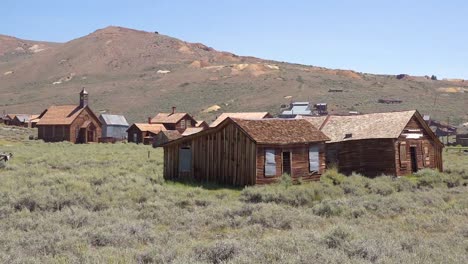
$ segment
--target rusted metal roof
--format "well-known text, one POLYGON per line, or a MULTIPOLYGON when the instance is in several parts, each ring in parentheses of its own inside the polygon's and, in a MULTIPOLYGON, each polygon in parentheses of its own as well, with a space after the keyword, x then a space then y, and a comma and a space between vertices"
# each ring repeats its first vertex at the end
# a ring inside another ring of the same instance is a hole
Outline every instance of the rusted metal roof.
POLYGON ((286 119, 269 118, 265 119, 231 119, 256 142, 259 144, 289 144, 306 143, 328 141, 329 139, 325 134, 320 131, 313 125, 309 122, 303 119, 286 119))
POLYGON ((316 126, 322 127, 321 131, 331 139, 330 143, 344 141, 366 139, 381 139, 398 138, 408 123, 415 114, 417 110, 412 110, 410 111, 391 112, 383 113, 378 113, 344 116, 337 116, 331 115, 326 118, 322 117, 303 117, 303 119, 308 121, 312 124, 316 126))
POLYGON ((46 111, 42 117, 37 124, 40 125, 68 125, 72 123, 75 119, 85 108, 81 108, 76 105, 64 105, 60 106, 50 106, 46 111))
POLYGON ((267 112, 239 112, 235 113, 224 113, 220 115, 217 119, 210 124, 210 127, 215 127, 221 123, 226 119, 229 117, 231 118, 242 119, 261 119, 271 117, 271 115, 267 112))

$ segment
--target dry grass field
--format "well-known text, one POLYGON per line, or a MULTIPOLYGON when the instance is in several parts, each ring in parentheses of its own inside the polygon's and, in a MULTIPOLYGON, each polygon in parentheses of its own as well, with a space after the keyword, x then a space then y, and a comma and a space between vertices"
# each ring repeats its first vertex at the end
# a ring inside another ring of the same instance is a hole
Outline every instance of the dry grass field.
POLYGON ((27 139, 32 130, 0 126, 0 151, 13 152, 14 156, 7 164, 0 164, 0 263, 468 263, 468 155, 456 152, 444 152, 447 174, 424 170, 414 175, 397 179, 382 177, 371 179, 358 175, 346 177, 332 170, 328 171, 319 182, 292 185, 286 176, 278 185, 234 189, 221 186, 189 183, 165 182, 162 177, 162 150, 134 144, 106 144, 74 145, 67 143, 50 144, 27 139))

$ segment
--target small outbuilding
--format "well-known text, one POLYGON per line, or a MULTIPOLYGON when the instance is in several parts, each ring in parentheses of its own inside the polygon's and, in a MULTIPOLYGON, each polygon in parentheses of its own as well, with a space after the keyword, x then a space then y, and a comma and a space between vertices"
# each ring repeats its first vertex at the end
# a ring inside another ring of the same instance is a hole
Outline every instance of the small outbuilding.
POLYGON ((123 115, 106 114, 102 114, 98 117, 102 124, 102 136, 101 140, 107 142, 121 141, 127 139, 127 129, 130 127, 126 119, 123 115))
POLYGON ((148 145, 148 144, 152 144, 154 139, 159 132, 161 131, 165 131, 167 129, 161 124, 139 123, 135 123, 132 125, 127 129, 128 141, 129 142, 138 143, 136 144, 142 143, 148 145))
POLYGON ((80 101, 79 105, 72 105, 52 106, 42 112, 37 123, 38 133, 38 138, 48 142, 69 141, 75 143, 85 143, 98 142, 98 140, 101 136, 101 122, 88 105, 88 92, 83 88, 80 94, 80 101))
POLYGON ((303 117, 317 127, 331 139, 327 144, 327 164, 338 168, 341 173, 348 174, 355 172, 372 177, 384 174, 389 175, 401 176, 408 175, 424 168, 443 170, 442 155, 443 144, 431 130, 417 110, 408 111, 379 113, 345 116, 303 117))
POLYGON ((253 120, 235 119, 228 117, 215 127, 171 141, 163 145, 164 149, 164 179, 169 180, 187 179, 202 182, 214 182, 228 185, 241 186, 270 183, 278 181, 282 174, 289 174, 295 180, 318 180, 325 169, 325 141, 330 139, 306 120, 286 119, 257 119, 253 120))

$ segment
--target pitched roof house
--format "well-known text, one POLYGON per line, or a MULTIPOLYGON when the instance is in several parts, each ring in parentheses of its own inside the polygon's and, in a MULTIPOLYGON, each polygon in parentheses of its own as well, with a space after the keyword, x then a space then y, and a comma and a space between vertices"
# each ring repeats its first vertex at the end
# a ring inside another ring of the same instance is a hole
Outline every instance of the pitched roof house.
POLYGON ((21 114, 11 114, 6 116, 8 116, 8 125, 20 126, 25 127, 36 127, 36 125, 39 120, 39 115, 21 114))
POLYGON ((240 119, 257 119, 272 118, 272 115, 267 112, 237 112, 235 113, 223 113, 214 120, 210 125, 210 127, 215 127, 221 123, 226 119, 229 117, 231 118, 240 119))
POLYGON ((101 122, 88 105, 88 92, 83 88, 80 94, 80 98, 79 105, 73 105, 51 106, 40 114, 39 118, 41 119, 37 122, 38 132, 38 138, 47 142, 68 141, 75 143, 81 143, 98 142, 98 140, 101 135, 101 122))
POLYGON ((127 138, 127 132, 126 132, 129 127, 129 125, 126 119, 123 115, 106 114, 102 114, 98 117, 102 124, 102 139, 106 141, 122 140, 127 138))
POLYGON ((172 107, 172 113, 159 113, 154 117, 150 121, 151 124, 162 124, 168 130, 176 130, 181 133, 187 128, 196 126, 197 122, 190 114, 186 113, 176 113, 176 107, 172 107))
POLYGON ((165 126, 163 124, 141 123, 135 123, 129 127, 126 131, 128 135, 128 142, 148 144, 151 144, 153 141, 153 139, 159 132, 167 130, 165 126))
POLYGON ((269 183, 278 181, 283 173, 290 174, 293 179, 318 180, 325 168, 325 141, 330 140, 326 136, 306 120, 284 119, 235 119, 228 117, 217 126, 164 144, 164 178, 168 180, 184 179, 240 186, 269 183))
POLYGON ((355 172, 370 176, 377 176, 383 174, 400 176, 409 174, 423 168, 434 168, 442 170, 442 152, 443 145, 429 127, 417 110, 345 116, 302 117, 319 129, 331 139, 327 143, 327 163, 334 163, 342 173, 349 174, 355 172))

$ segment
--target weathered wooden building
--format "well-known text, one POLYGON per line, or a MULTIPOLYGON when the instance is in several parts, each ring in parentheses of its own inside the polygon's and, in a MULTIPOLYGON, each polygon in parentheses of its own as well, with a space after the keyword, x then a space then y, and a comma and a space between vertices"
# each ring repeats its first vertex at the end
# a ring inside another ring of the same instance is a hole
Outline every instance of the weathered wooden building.
POLYGON ((330 167, 333 163, 343 174, 360 173, 367 176, 392 175, 401 176, 413 173, 423 168, 431 168, 443 171, 442 156, 443 145, 416 110, 407 111, 344 116, 304 117, 331 139, 327 144, 327 163, 330 167))
POLYGON ((102 124, 102 135, 101 140, 104 142, 111 142, 125 140, 127 137, 127 129, 130 127, 126 119, 123 115, 102 114, 98 117, 102 124))
POLYGON ((10 114, 12 115, 8 115, 8 123, 6 124, 10 125, 24 127, 34 128, 39 120, 39 115, 21 114, 10 114))
POLYGON ((203 182, 213 182, 230 185, 240 186, 260 184, 275 182, 284 174, 289 174, 293 179, 312 180, 318 180, 325 168, 325 141, 329 140, 326 136, 306 120, 282 119, 257 119, 253 120, 235 119, 229 117, 215 127, 169 142, 164 145, 164 178, 168 180, 187 179, 203 182))
POLYGON ((161 124, 141 123, 134 123, 134 124, 130 126, 127 130, 128 138, 128 142, 131 142, 139 144, 139 143, 148 144, 152 144, 154 139, 159 132, 162 131, 166 131, 166 130, 165 126, 161 124))
POLYGON ((164 144, 165 144, 170 141, 176 140, 182 137, 183 135, 176 130, 163 130, 165 131, 160 131, 153 139, 153 147, 159 147, 164 144))
POLYGON ((172 113, 159 113, 150 120, 151 124, 162 124, 168 130, 176 130, 182 133, 186 128, 195 127, 197 122, 190 114, 186 113, 176 113, 176 107, 172 107, 172 113))
POLYGON ((210 127, 215 127, 221 123, 226 119, 229 117, 229 118, 242 119, 257 119, 272 118, 272 115, 267 112, 235 112, 233 113, 223 113, 214 120, 210 125, 210 127))
POLYGON ((48 142, 69 141, 75 143, 83 143, 98 142, 98 140, 101 135, 101 123, 98 118, 93 112, 88 105, 88 93, 84 88, 80 93, 80 101, 79 105, 72 105, 52 106, 41 113, 39 122, 37 122, 38 134, 38 138, 48 142))

